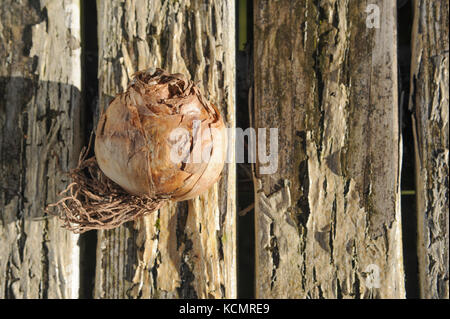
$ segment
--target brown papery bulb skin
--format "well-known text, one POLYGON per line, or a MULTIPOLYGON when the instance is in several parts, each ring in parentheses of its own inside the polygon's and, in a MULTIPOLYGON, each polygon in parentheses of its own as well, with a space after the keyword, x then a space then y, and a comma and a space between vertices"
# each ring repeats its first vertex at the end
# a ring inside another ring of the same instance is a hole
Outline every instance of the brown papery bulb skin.
POLYGON ((100 119, 97 127, 95 143, 95 153, 98 164, 104 174, 131 194, 179 201, 189 199, 201 194, 213 185, 219 178, 224 165, 227 146, 226 129, 218 109, 205 99, 196 85, 180 74, 170 74, 157 68, 155 72, 141 71, 136 73, 134 79, 125 92, 116 96, 100 119), (190 155, 190 162, 173 160, 173 149, 178 150, 175 154, 190 155), (202 152, 209 155, 209 160, 202 160, 202 152), (183 131, 189 135, 176 134, 183 131))

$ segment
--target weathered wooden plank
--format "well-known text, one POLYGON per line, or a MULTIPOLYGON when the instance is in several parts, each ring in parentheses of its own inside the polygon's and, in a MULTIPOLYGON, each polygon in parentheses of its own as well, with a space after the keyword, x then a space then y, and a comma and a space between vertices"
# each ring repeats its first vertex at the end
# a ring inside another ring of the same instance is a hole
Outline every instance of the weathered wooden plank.
POLYGON ((400 222, 400 150, 397 85, 396 7, 395 1, 385 0, 371 1, 379 10, 379 28, 369 15, 376 14, 366 1, 273 1, 254 0, 254 68, 255 78, 253 127, 258 128, 278 128, 279 141, 278 168, 276 174, 266 175, 260 174, 261 165, 257 164, 255 170, 256 298, 401 298, 405 297, 400 222))
MULTIPOLYGON (((98 237, 97 264, 95 298, 156 298, 189 297, 208 298, 236 297, 235 218, 235 164, 227 164, 220 182, 205 195, 187 202, 174 203, 134 223, 129 223, 111 231, 100 231, 98 237)), ((105 108, 113 95, 124 90, 135 71, 152 67, 161 67, 170 72, 180 72, 191 76, 193 80, 198 81, 203 91, 220 109, 229 127, 235 126, 234 94, 235 90, 235 49, 234 2, 230 0, 220 1, 98 1, 99 69, 100 108, 105 108)), ((234 153, 234 146, 232 138, 230 148, 234 153)))
POLYGON ((418 248, 420 292, 422 298, 449 298, 449 184, 448 180, 449 138, 449 106, 449 43, 448 39, 449 27, 449 1, 427 1, 415 0, 414 5, 414 20, 412 36, 411 87, 410 105, 413 115, 413 121, 415 136, 418 225, 418 248))
POLYGON ((78 298, 79 276, 79 248, 77 244, 78 236, 62 229, 58 220, 44 216, 45 205, 56 201, 58 193, 66 187, 68 180, 64 173, 76 164, 80 146, 81 58, 79 0, 59 2, 49 0, 33 1, 7 1, 0 4, 0 201, 0 298, 78 298))

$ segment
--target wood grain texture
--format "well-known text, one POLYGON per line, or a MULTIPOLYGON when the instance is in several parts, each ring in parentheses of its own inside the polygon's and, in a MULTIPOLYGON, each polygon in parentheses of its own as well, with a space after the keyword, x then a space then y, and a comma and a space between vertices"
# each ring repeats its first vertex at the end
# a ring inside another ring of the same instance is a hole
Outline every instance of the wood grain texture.
POLYGON ((418 218, 418 247, 420 290, 421 298, 449 298, 449 182, 448 178, 449 170, 448 166, 449 154, 449 86, 449 1, 427 1, 415 0, 414 5, 414 20, 412 36, 411 87, 410 105, 413 115, 413 121, 415 136, 417 200, 418 218))
POLYGON ((370 1, 380 9, 380 28, 367 28, 366 23, 368 2, 338 0, 316 1, 277 1, 254 0, 254 106, 252 122, 255 128, 279 128, 279 144, 278 169, 277 174, 265 175, 259 174, 260 164, 255 166, 256 298, 405 298, 404 284, 400 208, 400 147, 397 86, 396 1, 385 0, 370 1))
MULTIPOLYGON (((226 164, 221 180, 206 194, 188 202, 173 203, 142 219, 110 231, 100 231, 98 236, 97 267, 94 297, 99 298, 231 298, 236 297, 235 206, 235 164, 226 164)), ((184 73, 196 81, 209 99, 218 106, 228 127, 235 127, 235 45, 234 2, 230 0, 218 1, 98 1, 99 71, 100 109, 106 108, 112 96, 124 90, 135 71, 155 67, 160 67, 172 73, 184 73)), ((234 140, 231 135, 229 147, 234 154, 234 140)))
POLYGON ((81 70, 80 19, 79 1, 68 0, 61 3, 49 0, 33 1, 8 1, 0 3, 0 135, 0 298, 77 298, 79 283, 79 249, 77 244, 78 236, 62 229, 59 221, 52 217, 44 216, 45 205, 56 201, 58 193, 67 186, 68 179, 65 173, 76 164, 80 148, 81 70))

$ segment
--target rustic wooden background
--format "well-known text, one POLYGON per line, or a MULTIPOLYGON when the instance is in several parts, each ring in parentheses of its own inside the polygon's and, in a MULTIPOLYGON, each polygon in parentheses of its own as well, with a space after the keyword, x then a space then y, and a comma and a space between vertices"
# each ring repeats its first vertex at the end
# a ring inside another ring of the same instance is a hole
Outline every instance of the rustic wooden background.
POLYGON ((4 0, 0 7, 0 298, 232 298, 243 297, 272 298, 402 298, 413 296, 411 281, 417 281, 418 296, 425 298, 449 298, 449 186, 448 181, 449 1, 399 1, 295 0, 291 1, 243 0, 133 0, 129 1, 49 0, 18 1, 4 0), (125 89, 134 71, 154 66, 189 75, 221 110, 228 127, 278 128, 278 169, 275 174, 261 175, 259 165, 227 163, 221 181, 205 194, 193 200, 169 205, 156 213, 113 230, 76 235, 60 228, 60 222, 45 215, 42 208, 54 201, 69 182, 65 174, 76 163, 81 147, 85 145, 102 109, 106 107, 115 94, 125 89), (402 170, 412 163, 412 189, 402 189, 402 170), (379 9, 379 26, 369 27, 367 17, 375 12, 369 3, 379 9), (399 21, 399 8, 411 10, 410 21, 399 21), (406 24, 406 46, 399 36, 406 24))

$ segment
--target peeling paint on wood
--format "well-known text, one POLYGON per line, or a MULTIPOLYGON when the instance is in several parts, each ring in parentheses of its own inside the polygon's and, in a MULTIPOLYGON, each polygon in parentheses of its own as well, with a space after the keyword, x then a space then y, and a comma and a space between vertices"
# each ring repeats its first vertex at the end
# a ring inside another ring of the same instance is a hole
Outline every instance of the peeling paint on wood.
POLYGON ((413 121, 415 137, 417 197, 418 221, 418 249, 420 290, 421 298, 449 298, 449 182, 448 178, 449 170, 448 164, 449 156, 449 42, 448 38, 449 26, 449 1, 427 1, 415 0, 414 5, 414 20, 412 36, 411 87, 410 105, 413 115, 413 121))
POLYGON ((400 148, 397 85, 396 8, 395 1, 373 1, 380 9, 380 28, 366 28, 366 2, 341 0, 276 2, 256 0, 254 4, 254 64, 255 76, 253 122, 255 128, 279 127, 279 171, 272 175, 259 175, 259 165, 255 167, 256 298, 405 298, 403 269, 400 206, 400 148), (291 200, 279 202, 279 197, 291 200))
MULTIPOLYGON (((210 189, 208 193, 188 202, 173 203, 142 219, 109 231, 100 231, 98 237, 96 282, 94 297, 102 298, 236 298, 235 205, 235 163, 226 165, 220 182, 210 189)), ((137 1, 98 1, 99 71, 100 109, 105 109, 114 95, 124 90, 134 72, 152 67, 160 67, 172 73, 184 73, 197 81, 205 94, 220 110, 228 127, 235 127, 235 30, 234 1, 229 0, 204 2, 200 1, 137 1)), ((234 153, 234 138, 229 146, 234 153)))
POLYGON ((79 283, 79 257, 78 236, 64 230, 56 218, 44 215, 45 206, 56 201, 58 193, 68 185, 68 179, 65 173, 76 165, 81 139, 80 121, 81 97, 81 59, 79 1, 69 0, 63 3, 47 0, 30 2, 4 1, 0 4, 0 96, 0 203, 0 298, 77 298, 79 283))

